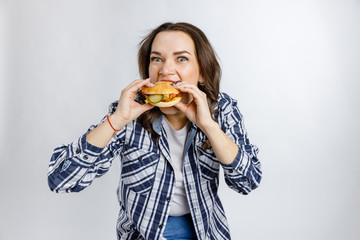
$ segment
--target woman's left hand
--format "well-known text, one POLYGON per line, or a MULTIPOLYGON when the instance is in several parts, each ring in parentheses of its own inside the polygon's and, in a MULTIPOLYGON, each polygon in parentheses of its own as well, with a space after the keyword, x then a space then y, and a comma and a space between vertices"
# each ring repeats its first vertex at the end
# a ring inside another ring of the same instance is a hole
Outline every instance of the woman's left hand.
POLYGON ((214 122, 211 116, 208 103, 206 94, 202 91, 195 85, 191 83, 187 82, 179 82, 174 86, 184 93, 188 93, 190 97, 188 103, 180 102, 174 106, 185 113, 186 117, 192 122, 194 123, 204 131, 206 128, 211 126, 214 122))

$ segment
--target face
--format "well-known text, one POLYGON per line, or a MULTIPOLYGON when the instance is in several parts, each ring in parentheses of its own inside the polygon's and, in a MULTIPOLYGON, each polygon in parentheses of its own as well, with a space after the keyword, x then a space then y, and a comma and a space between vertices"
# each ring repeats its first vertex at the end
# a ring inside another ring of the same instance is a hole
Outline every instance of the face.
MULTIPOLYGON (((179 31, 165 31, 157 34, 153 42, 150 55, 149 76, 153 82, 162 81, 170 81, 174 82, 179 81, 185 81, 196 85, 203 80, 202 79, 196 55, 194 43, 190 36, 183 32, 179 31)), ((161 109, 165 114, 177 110, 174 106, 171 108, 161 109)), ((186 103, 192 100, 190 96, 183 96, 182 101, 186 103)))

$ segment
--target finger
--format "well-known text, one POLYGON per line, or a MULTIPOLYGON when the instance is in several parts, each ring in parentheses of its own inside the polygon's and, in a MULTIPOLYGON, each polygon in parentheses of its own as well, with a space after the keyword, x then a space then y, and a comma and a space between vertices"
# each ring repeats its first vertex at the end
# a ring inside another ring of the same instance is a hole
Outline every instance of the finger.
POLYGON ((138 105, 139 110, 140 108, 141 113, 142 113, 153 108, 154 106, 148 103, 149 104, 141 104, 137 103, 138 105))
POLYGON ((188 108, 188 104, 182 103, 184 102, 180 102, 175 105, 173 106, 175 107, 181 111, 182 112, 186 112, 187 108, 188 108))
POLYGON ((135 80, 132 82, 127 86, 129 89, 138 88, 138 89, 144 85, 151 83, 150 82, 150 78, 146 78, 148 79, 139 79, 135 80))
POLYGON ((186 81, 178 81, 173 85, 177 86, 180 85, 178 86, 187 85, 196 86, 196 84, 192 82, 186 81))
POLYGON ((134 97, 137 92, 138 92, 141 87, 147 84, 151 84, 150 82, 150 78, 143 80, 136 80, 129 84, 123 91, 127 93, 130 93, 130 97, 134 97))
POLYGON ((196 87, 197 86, 191 85, 182 85, 184 86, 179 86, 179 90, 183 92, 189 93, 193 98, 197 104, 201 103, 202 102, 207 102, 206 94, 196 87))
POLYGON ((143 86, 151 87, 154 87, 155 85, 151 80, 151 78, 147 78, 148 79, 140 80, 138 81, 140 82, 136 82, 135 86, 134 84, 134 88, 137 90, 135 91, 139 91, 143 86))
POLYGON ((180 82, 176 84, 175 83, 174 87, 179 89, 180 90, 184 90, 184 91, 188 89, 191 89, 196 92, 200 94, 201 93, 203 93, 197 86, 192 83, 188 82, 180 82))
POLYGON ((144 86, 151 87, 155 86, 154 82, 151 81, 151 78, 148 78, 143 80, 147 82, 146 83, 144 86))

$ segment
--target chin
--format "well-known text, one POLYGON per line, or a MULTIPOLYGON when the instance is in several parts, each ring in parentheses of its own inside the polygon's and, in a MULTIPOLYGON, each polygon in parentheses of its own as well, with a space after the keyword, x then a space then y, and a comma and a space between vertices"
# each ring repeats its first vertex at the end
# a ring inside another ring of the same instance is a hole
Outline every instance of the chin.
POLYGON ((170 115, 179 113, 181 111, 175 107, 165 107, 163 108, 159 108, 162 113, 166 115, 170 115))

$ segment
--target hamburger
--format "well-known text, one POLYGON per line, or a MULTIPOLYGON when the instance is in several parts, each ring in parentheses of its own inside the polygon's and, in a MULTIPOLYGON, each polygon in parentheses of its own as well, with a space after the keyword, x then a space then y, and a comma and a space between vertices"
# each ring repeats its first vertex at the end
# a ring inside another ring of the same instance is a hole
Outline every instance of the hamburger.
POLYGON ((172 86, 172 82, 168 81, 161 81, 159 82, 155 82, 155 86, 151 87, 143 86, 141 90, 141 92, 145 97, 146 98, 145 102, 158 107, 169 107, 173 106, 178 103, 181 99, 182 98, 182 94, 179 90, 172 86))

